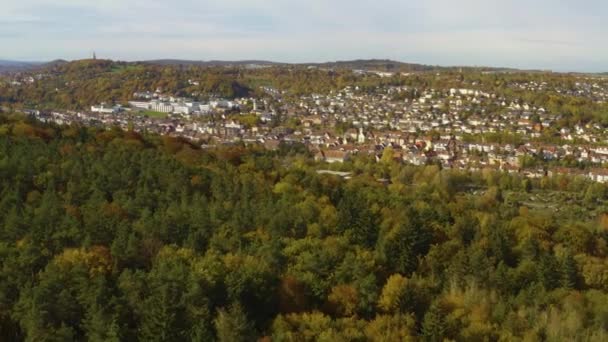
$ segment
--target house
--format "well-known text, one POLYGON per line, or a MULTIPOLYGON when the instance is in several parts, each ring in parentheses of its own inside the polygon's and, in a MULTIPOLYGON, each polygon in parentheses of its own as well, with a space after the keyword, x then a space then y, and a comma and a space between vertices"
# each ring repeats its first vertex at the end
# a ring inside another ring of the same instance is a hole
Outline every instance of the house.
POLYGON ((268 139, 263 142, 264 147, 268 150, 275 151, 273 150, 278 150, 281 142, 280 140, 272 140, 268 139))
POLYGON ((315 161, 324 161, 328 163, 338 163, 336 162, 342 163, 350 159, 351 153, 347 151, 335 150, 320 150, 315 156, 315 161))
POLYGON ((507 163, 505 163, 500 166, 501 170, 507 172, 511 174, 518 173, 519 171, 519 167, 516 165, 511 164, 507 163))
POLYGON ((414 165, 424 165, 428 162, 428 158, 424 153, 420 153, 411 152, 403 154, 403 161, 414 165))
POLYGON ((605 183, 608 182, 608 169, 598 168, 594 168, 596 169, 591 169, 588 174, 588 177, 594 181, 601 183, 605 183))

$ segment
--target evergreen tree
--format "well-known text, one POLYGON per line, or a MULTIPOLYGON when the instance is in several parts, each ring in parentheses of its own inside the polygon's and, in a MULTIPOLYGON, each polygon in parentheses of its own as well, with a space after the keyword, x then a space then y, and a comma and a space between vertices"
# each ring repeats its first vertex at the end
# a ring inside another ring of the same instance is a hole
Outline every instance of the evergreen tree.
POLYGON ((540 261, 538 267, 538 275, 540 283, 547 289, 550 290, 556 288, 560 286, 562 280, 558 262, 554 255, 549 253, 547 253, 540 257, 540 261))
POLYGON ((244 311, 238 303, 235 303, 230 306, 228 310, 222 309, 218 310, 214 323, 216 331, 216 335, 219 342, 243 342, 255 340, 255 335, 252 324, 249 321, 244 311))
POLYGON ((576 262, 572 255, 568 253, 561 262, 561 271, 562 275, 561 280, 561 286, 567 289, 574 289, 578 288, 578 280, 579 276, 576 262))
POLYGON ((445 318, 442 311, 440 307, 435 303, 429 309, 425 315, 422 323, 422 327, 421 336, 424 341, 435 342, 442 342, 445 336, 446 326, 445 318))

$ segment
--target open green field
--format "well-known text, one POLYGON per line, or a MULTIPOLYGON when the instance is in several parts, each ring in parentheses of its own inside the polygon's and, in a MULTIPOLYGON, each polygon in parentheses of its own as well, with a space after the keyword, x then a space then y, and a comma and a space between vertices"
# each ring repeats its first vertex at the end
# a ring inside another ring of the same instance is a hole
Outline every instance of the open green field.
POLYGON ((525 206, 533 210, 550 212, 554 217, 565 219, 575 217, 596 217, 605 212, 607 203, 603 201, 590 201, 585 199, 585 194, 575 192, 543 190, 536 190, 529 193, 521 192, 506 191, 504 194, 505 203, 515 206, 525 206))
POLYGON ((168 117, 169 113, 160 112, 154 111, 139 111, 141 112, 137 112, 137 114, 143 116, 147 116, 151 118, 154 118, 163 119, 168 117))
POLYGON ((140 65, 113 65, 110 71, 112 73, 132 72, 136 72, 144 70, 144 67, 140 65))

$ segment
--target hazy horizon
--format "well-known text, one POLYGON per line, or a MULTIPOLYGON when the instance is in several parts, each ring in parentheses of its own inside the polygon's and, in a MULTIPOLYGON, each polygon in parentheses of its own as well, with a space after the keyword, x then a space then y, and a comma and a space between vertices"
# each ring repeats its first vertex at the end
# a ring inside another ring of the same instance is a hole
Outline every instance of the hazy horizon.
POLYGON ((236 0, 198 2, 190 0, 177 0, 170 3, 135 0, 101 0, 94 3, 80 0, 33 0, 26 2, 8 0, 0 14, 0 42, 5 48, 0 59, 26 61, 72 60, 90 58, 94 50, 99 58, 128 61, 165 59, 200 60, 264 60, 289 63, 309 63, 361 59, 389 59, 403 62, 447 66, 478 66, 587 72, 608 72, 608 47, 604 43, 608 28, 603 24, 608 17, 608 3, 596 0, 555 2, 543 0, 530 4, 522 0, 504 1, 464 0, 456 4, 446 0, 434 0, 422 2, 389 0, 381 0, 370 3, 354 3, 342 0, 327 2, 322 1, 236 0))

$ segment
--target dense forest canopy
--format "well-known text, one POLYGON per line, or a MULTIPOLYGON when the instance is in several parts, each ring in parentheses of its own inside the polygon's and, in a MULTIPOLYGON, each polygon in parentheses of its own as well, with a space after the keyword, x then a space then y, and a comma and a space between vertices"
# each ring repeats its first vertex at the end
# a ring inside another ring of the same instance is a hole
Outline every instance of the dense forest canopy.
POLYGON ((274 152, 238 145, 204 149, 186 140, 118 130, 50 126, 4 115, 0 117, 0 339, 10 341, 182 341, 254 341, 368 341, 443 340, 474 341, 495 340, 516 341, 607 340, 608 322, 608 211, 606 186, 570 176, 529 180, 510 174, 443 170, 436 166, 412 167, 394 163, 389 158, 376 164, 363 155, 335 168, 353 173, 351 180, 315 172, 330 166, 317 164, 308 155, 286 145, 274 152))

